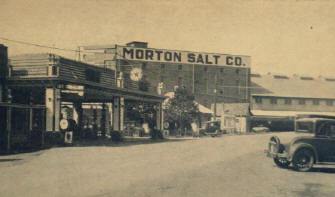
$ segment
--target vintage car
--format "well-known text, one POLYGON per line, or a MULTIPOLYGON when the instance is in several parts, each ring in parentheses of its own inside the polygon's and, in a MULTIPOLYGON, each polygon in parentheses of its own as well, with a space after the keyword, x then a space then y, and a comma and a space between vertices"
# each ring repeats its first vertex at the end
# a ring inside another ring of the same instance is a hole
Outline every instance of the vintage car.
POLYGON ((328 165, 335 164, 335 119, 331 118, 325 118, 315 117, 313 118, 303 118, 296 120, 296 136, 287 143, 282 143, 277 136, 272 136, 268 144, 268 149, 266 150, 267 156, 273 158, 275 164, 282 168, 287 168, 291 163, 295 170, 300 171, 307 171, 311 170, 314 164, 320 165, 324 164, 328 165))
POLYGON ((204 128, 199 130, 201 135, 215 137, 220 136, 222 135, 222 131, 220 129, 220 125, 221 121, 217 120, 213 121, 209 121, 204 123, 204 128))

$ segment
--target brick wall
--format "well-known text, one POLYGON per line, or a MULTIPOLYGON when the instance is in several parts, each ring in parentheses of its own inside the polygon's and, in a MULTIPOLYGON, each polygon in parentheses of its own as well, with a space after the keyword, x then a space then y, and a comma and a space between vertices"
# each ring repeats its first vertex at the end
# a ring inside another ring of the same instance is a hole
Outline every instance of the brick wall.
POLYGON ((215 86, 217 90, 216 97, 218 102, 249 102, 249 88, 245 88, 250 84, 249 68, 228 67, 216 66, 191 65, 189 64, 167 64, 143 62, 127 61, 126 64, 123 60, 119 66, 125 78, 124 84, 126 88, 134 89, 138 89, 137 83, 130 80, 129 75, 132 67, 142 67, 143 76, 149 81, 150 85, 149 91, 153 93, 157 93, 157 87, 160 82, 163 82, 163 93, 169 92, 173 91, 175 86, 184 86, 189 90, 194 92, 197 101, 208 107, 214 102, 215 93, 214 92, 215 86), (126 85, 128 84, 134 84, 132 85, 126 85))

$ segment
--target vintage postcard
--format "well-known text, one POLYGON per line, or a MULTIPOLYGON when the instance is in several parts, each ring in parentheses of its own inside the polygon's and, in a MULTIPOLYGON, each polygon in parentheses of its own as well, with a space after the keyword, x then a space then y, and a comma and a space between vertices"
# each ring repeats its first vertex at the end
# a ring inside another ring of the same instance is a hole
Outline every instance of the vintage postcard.
POLYGON ((0 0, 0 197, 157 197, 161 196, 172 197, 271 197, 333 197, 335 193, 335 30, 335 1, 323 0, 123 0, 0 0))

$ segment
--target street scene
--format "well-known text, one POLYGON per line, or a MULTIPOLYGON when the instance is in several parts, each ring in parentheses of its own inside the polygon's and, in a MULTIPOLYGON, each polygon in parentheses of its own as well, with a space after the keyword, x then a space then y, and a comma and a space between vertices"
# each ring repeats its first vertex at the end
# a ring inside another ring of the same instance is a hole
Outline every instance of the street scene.
POLYGON ((205 0, 166 1, 144 0, 133 1, 101 0, 0 0, 0 196, 103 197, 203 196, 308 197, 335 195, 335 72, 334 65, 335 3, 327 0, 270 1, 266 0, 205 0))
MULTIPOLYGON (((292 169, 282 169, 275 166, 271 159, 265 157, 264 151, 265 145, 272 134, 257 134, 259 135, 228 136, 217 138, 187 139, 170 140, 158 143, 118 145, 110 147, 106 146, 74 147, 57 148, 31 153, 1 157, 0 161, 1 183, 0 188, 1 196, 5 197, 16 196, 81 196, 85 197, 130 196, 255 196, 261 197, 274 196, 290 196, 295 197, 320 196, 333 197, 335 185, 334 178, 335 169, 330 167, 316 167, 312 172, 306 173, 297 172, 292 169)), ((279 136, 283 139, 291 137, 295 133, 280 133, 279 136)))

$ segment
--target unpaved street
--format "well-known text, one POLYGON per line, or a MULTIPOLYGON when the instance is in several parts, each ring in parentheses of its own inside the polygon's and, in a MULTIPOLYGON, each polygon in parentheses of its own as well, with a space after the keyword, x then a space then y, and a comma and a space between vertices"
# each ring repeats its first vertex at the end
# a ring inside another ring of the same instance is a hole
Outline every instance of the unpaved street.
MULTIPOLYGON (((91 197, 141 196, 145 197, 166 196, 221 196, 302 196, 314 196, 333 197, 335 193, 335 168, 316 168, 313 172, 301 173, 291 170, 280 169, 275 166, 271 159, 265 157, 264 150, 271 134, 260 134, 260 135, 226 136, 219 138, 207 138, 161 142, 161 143, 140 144, 124 146, 95 146, 55 148, 33 153, 5 156, 0 156, 0 197, 27 196, 35 197, 39 196, 64 197, 78 196, 91 197)), ((293 133, 278 133, 282 139, 294 134, 293 133)))

